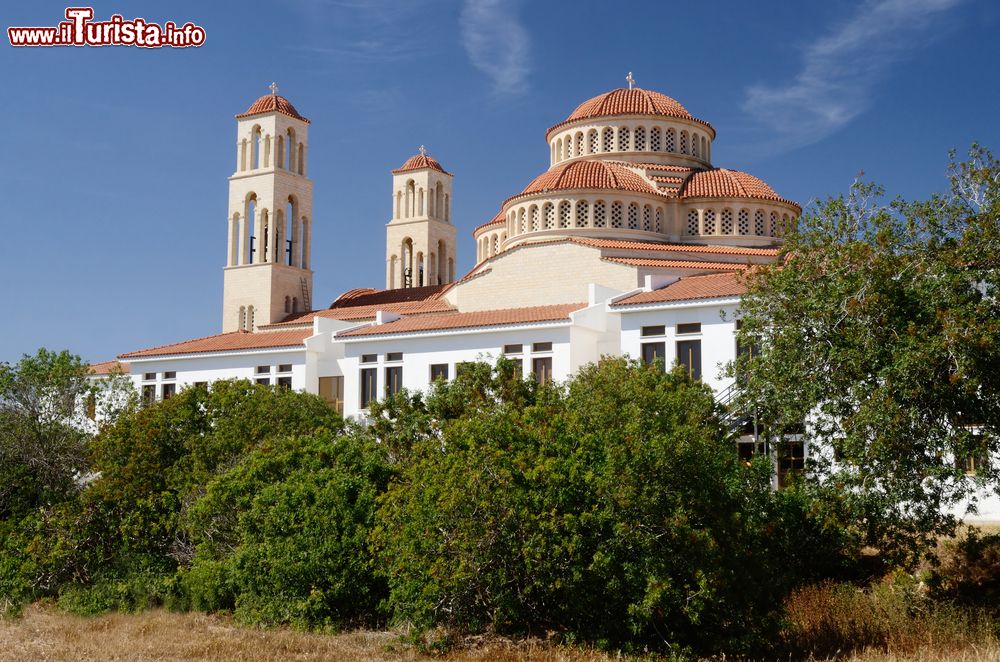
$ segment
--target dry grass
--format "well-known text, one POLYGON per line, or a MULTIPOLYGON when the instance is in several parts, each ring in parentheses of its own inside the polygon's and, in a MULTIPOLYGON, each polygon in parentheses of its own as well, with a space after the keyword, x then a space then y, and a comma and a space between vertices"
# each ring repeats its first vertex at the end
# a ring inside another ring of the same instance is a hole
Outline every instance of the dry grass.
POLYGON ((0 621, 0 662, 53 661, 117 661, 191 660, 206 661, 237 660, 251 662, 270 660, 335 660, 339 662, 440 660, 472 662, 528 660, 534 662, 609 662, 615 658, 595 652, 555 647, 541 642, 513 642, 500 639, 480 641, 475 647, 435 658, 420 655, 412 646, 401 643, 395 633, 362 631, 336 635, 311 634, 283 629, 262 630, 238 627, 224 617, 195 613, 180 614, 156 610, 137 615, 114 614, 90 618, 68 615, 48 606, 36 604, 27 608, 21 618, 0 621))

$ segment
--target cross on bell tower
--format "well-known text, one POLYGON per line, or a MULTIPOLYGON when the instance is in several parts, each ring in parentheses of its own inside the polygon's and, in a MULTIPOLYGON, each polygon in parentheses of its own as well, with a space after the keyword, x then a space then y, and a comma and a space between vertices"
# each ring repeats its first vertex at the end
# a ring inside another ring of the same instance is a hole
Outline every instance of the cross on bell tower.
POLYGON ((634 88, 635 84, 635 79, 634 79, 631 71, 629 71, 626 80, 628 84, 630 90, 634 88))

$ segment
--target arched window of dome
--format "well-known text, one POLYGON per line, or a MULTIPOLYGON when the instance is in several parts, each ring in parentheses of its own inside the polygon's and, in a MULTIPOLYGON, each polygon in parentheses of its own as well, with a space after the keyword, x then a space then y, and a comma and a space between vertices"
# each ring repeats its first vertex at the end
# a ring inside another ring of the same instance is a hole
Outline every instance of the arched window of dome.
POLYGON ((622 127, 619 129, 618 144, 618 151, 628 151, 630 148, 631 138, 629 129, 626 127, 622 127))
POLYGON ((665 134, 665 147, 666 151, 671 153, 676 152, 676 132, 674 128, 668 128, 665 134))
POLYGON ((598 133, 596 129, 593 129, 588 132, 588 153, 593 154, 599 152, 599 144, 598 133))
POLYGON ((260 167, 261 147, 261 128, 259 125, 255 125, 251 131, 251 169, 257 169, 260 167))
POLYGON ((545 203, 543 207, 544 213, 544 230, 553 229, 555 226, 555 209, 553 203, 545 203))
POLYGON ((558 138, 555 143, 555 155, 554 162, 562 161, 563 156, 563 142, 562 138, 558 138))
POLYGON ((691 235, 699 235, 699 223, 698 212, 695 208, 688 211, 687 217, 686 234, 691 235))
POLYGON ((781 226, 779 232, 779 236, 784 236, 790 231, 791 227, 790 218, 788 214, 783 214, 781 226))
POLYGON ((603 136, 602 143, 603 152, 609 152, 613 151, 614 141, 614 129, 611 127, 606 127, 603 131, 603 136))
POLYGON ((575 227, 580 228, 589 227, 589 203, 585 200, 579 200, 576 205, 575 227))
POLYGON ((640 126, 635 129, 634 140, 634 147, 635 151, 646 151, 645 128, 640 126))
POLYGON ((499 251, 499 233, 494 233, 492 239, 491 256, 495 256, 499 251))
POLYGON ((661 138, 661 128, 653 126, 650 131, 650 141, 649 150, 655 152, 660 152, 662 147, 661 138))
POLYGON ((280 169, 284 167, 285 161, 285 153, 286 149, 283 135, 279 134, 276 138, 275 145, 275 167, 280 169))
POLYGON ((765 215, 762 210, 758 209, 755 213, 754 222, 754 234, 760 236, 765 234, 765 215))
POLYGON ((571 213, 572 209, 570 203, 566 201, 559 202, 559 228, 566 228, 570 227, 571 213))
POLYGON ((682 130, 680 134, 680 154, 688 154, 688 134, 686 130, 682 130))
POLYGON ((655 219, 654 232, 658 233, 662 233, 662 228, 663 208, 657 206, 655 214, 655 219))
POLYGON ((727 208, 723 210, 721 217, 721 234, 725 235, 729 235, 733 234, 734 225, 733 222, 733 214, 732 210, 727 208))
POLYGON ((647 232, 652 230, 652 209, 651 205, 646 204, 643 208, 642 223, 642 230, 647 231, 647 232))
POLYGON ((550 164, 554 164, 556 161, 556 143, 554 140, 550 145, 550 164))
POLYGON ((531 230, 532 232, 540 230, 539 215, 539 208, 535 205, 531 205, 530 210, 531 230))
POLYGON ((631 203, 628 207, 628 229, 639 229, 639 207, 637 203, 631 203))
POLYGON ((692 155, 698 158, 699 154, 699 137, 697 133, 692 133, 691 139, 692 155))
POLYGON ((582 156, 584 153, 584 134, 581 132, 577 132, 576 137, 576 151, 575 149, 576 156, 582 156))
POLYGON ((773 236, 777 236, 778 228, 778 216, 777 212, 771 212, 770 217, 770 221, 768 230, 768 234, 773 237, 773 236))
POLYGON ((702 136, 700 140, 701 140, 701 154, 703 160, 708 161, 708 154, 707 141, 705 136, 702 136))
POLYGON ((623 222, 622 203, 619 201, 614 201, 611 206, 611 217, 610 226, 613 228, 622 228, 623 222))
POLYGON ((522 234, 526 232, 525 221, 525 210, 523 207, 518 210, 518 216, 517 233, 522 234))
POLYGON ((297 174, 301 175, 305 175, 306 163, 305 165, 306 157, 306 152, 305 148, 304 143, 300 142, 298 144, 298 161, 297 174))
POLYGON ((564 140, 564 145, 563 158, 567 159, 572 157, 572 144, 573 140, 571 135, 567 135, 564 140))
POLYGON ((594 203, 594 212, 593 227, 598 228, 604 228, 606 225, 606 204, 603 200, 599 200, 594 203))
POLYGON ((704 211, 703 234, 708 235, 712 235, 716 234, 716 212, 710 209, 704 211))
POLYGON ((737 229, 739 235, 750 235, 750 222, 749 211, 745 209, 741 209, 738 213, 737 220, 737 229))
POLYGON ((243 331, 247 330, 247 314, 245 306, 240 306, 238 313, 238 328, 243 331))

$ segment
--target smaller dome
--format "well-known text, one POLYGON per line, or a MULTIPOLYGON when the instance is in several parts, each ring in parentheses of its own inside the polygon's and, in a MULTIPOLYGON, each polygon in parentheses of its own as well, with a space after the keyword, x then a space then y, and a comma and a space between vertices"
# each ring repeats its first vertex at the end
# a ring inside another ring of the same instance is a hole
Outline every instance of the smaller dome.
POLYGON ((444 170, 440 163, 435 159, 422 152, 412 156, 403 163, 403 165, 398 168, 391 171, 394 174, 427 168, 436 170, 446 174, 451 174, 444 170))
POLYGON ((276 94, 267 94, 257 99, 247 110, 246 112, 236 115, 237 120, 257 115, 273 112, 277 112, 304 122, 309 123, 309 120, 298 113, 294 106, 284 97, 276 94))
POLYGON ((574 189, 590 189, 627 191, 660 195, 660 192, 635 172, 619 164, 596 160, 587 159, 571 161, 559 164, 535 178, 521 193, 508 200, 512 200, 526 195, 550 191, 574 189))
POLYGON ((585 119, 625 115, 664 116, 684 119, 700 123, 710 127, 707 123, 692 116, 684 106, 674 99, 658 92, 636 88, 618 88, 583 102, 562 122, 551 127, 546 134, 568 123, 585 119))
POLYGON ((767 200, 789 204, 798 208, 797 204, 780 196, 764 181, 747 173, 723 168, 695 172, 684 184, 679 193, 680 197, 691 198, 743 198, 767 200))

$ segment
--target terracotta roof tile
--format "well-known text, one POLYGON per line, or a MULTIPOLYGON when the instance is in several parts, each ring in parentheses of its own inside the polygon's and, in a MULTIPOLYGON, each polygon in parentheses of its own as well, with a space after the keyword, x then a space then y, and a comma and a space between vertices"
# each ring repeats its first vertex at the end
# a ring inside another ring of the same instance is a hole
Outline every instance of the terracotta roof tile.
POLYGON ((309 123, 308 119, 299 114, 295 108, 286 98, 276 94, 267 94, 257 99, 248 109, 246 112, 236 115, 237 120, 261 114, 272 112, 277 112, 296 119, 309 123))
POLYGON ((720 168, 711 170, 696 172, 688 179, 681 191, 681 196, 687 198, 722 198, 726 197, 760 199, 790 204, 801 210, 795 202, 781 197, 766 183, 758 178, 743 172, 720 168))
POLYGON ((446 285, 433 285, 429 286, 378 290, 357 288, 344 293, 331 304, 330 308, 339 308, 390 303, 421 301, 434 298, 445 289, 446 285))
POLYGON ((121 354, 118 358, 140 358, 157 356, 272 348, 301 346, 304 340, 312 334, 312 328, 252 333, 244 331, 229 332, 121 354))
POLYGON ((739 279, 737 274, 733 272, 692 276, 684 277, 660 289, 640 293, 614 303, 612 307, 701 299, 740 296, 746 292, 746 287, 739 279))
POLYGON ((105 361, 89 365, 93 375, 105 375, 110 374, 113 372, 120 372, 124 374, 129 374, 129 364, 115 360, 105 361))
POLYGON ((433 299, 423 299, 423 300, 380 303, 365 305, 336 307, 297 314, 277 323, 260 327, 266 330, 281 329, 306 325, 311 326, 314 318, 321 318, 348 321, 357 321, 373 319, 378 311, 383 311, 409 315, 449 313, 454 312, 455 308, 443 300, 433 299))
POLYGON ((365 327, 338 334, 338 337, 351 337, 407 333, 455 329, 535 323, 568 319, 569 313, 586 307, 586 303, 574 303, 532 307, 480 311, 442 315, 411 317, 405 317, 385 324, 365 327))
POLYGON ((697 122, 712 128, 709 124, 692 116, 684 106, 674 99, 658 92, 636 88, 618 88, 584 101, 562 122, 548 129, 546 136, 557 128, 574 121, 606 116, 630 115, 659 116, 681 118, 697 122))
POLYGON ((496 226, 504 224, 506 220, 505 216, 503 211, 501 210, 489 221, 474 228, 473 233, 473 237, 481 230, 491 226, 496 226))
POLYGON ((664 171, 673 172, 681 174, 687 174, 696 171, 694 168, 670 164, 643 162, 632 162, 626 161, 608 160, 608 162, 632 168, 655 171, 664 171))
POLYGON ((726 262, 711 262, 695 260, 675 260, 655 258, 636 258, 614 257, 606 257, 602 260, 633 266, 648 267, 679 268, 713 270, 744 270, 749 267, 745 264, 726 262))
POLYGON ((409 171, 427 168, 433 169, 441 172, 445 174, 451 174, 444 170, 440 163, 435 159, 425 154, 418 154, 412 156, 403 163, 403 165, 398 168, 391 171, 395 174, 409 171))
POLYGON ((574 242, 601 248, 635 250, 704 253, 756 256, 777 256, 780 251, 775 248, 758 248, 734 246, 695 244, 681 244, 661 242, 645 242, 604 239, 597 239, 578 237, 568 239, 574 242))
POLYGON ((660 191, 632 170, 619 164, 589 159, 570 161, 558 164, 538 176, 527 185, 522 192, 508 199, 504 204, 527 195, 550 191, 576 189, 591 189, 625 191, 661 195, 660 191))

